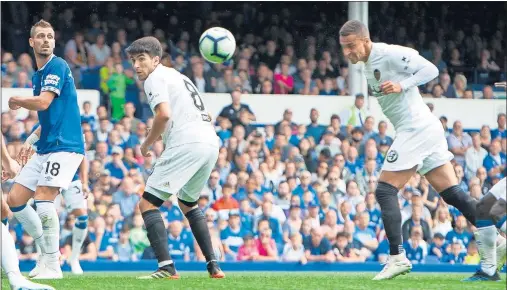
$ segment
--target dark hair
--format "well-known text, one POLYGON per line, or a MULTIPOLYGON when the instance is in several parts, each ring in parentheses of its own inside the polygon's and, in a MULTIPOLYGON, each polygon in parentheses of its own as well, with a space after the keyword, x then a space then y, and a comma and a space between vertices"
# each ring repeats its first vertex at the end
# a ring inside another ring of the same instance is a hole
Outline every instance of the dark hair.
POLYGON ((356 35, 361 37, 365 37, 369 38, 369 31, 367 27, 361 22, 357 20, 349 20, 342 26, 339 32, 340 36, 344 36, 345 37, 351 35, 356 35))
POLYGON ((154 37, 149 36, 145 37, 135 40, 130 46, 125 49, 125 52, 130 56, 145 53, 152 57, 158 56, 160 59, 162 56, 162 46, 159 41, 159 40, 154 37))

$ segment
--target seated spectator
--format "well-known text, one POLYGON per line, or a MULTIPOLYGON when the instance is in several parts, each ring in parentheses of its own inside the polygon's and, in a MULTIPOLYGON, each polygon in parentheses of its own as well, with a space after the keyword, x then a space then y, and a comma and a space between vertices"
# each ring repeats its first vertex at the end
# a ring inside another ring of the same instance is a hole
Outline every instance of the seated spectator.
POLYGON ((339 139, 335 137, 335 135, 332 131, 328 129, 324 133, 320 142, 320 144, 315 147, 315 151, 318 155, 325 148, 329 149, 331 156, 335 156, 337 154, 341 153, 340 147, 341 143, 339 139))
POLYGON ((336 259, 331 247, 329 241, 325 238, 321 228, 317 227, 311 230, 311 234, 304 242, 305 255, 308 261, 317 261, 334 262, 336 259))
MULTIPOLYGON (((97 249, 95 243, 92 242, 89 234, 87 234, 83 242, 83 244, 80 252, 79 259, 81 261, 86 261, 93 262, 97 260, 97 249)), ((66 257, 70 257, 72 252, 72 234, 67 237, 67 238, 64 244, 64 248, 63 251, 62 256, 66 257)))
POLYGON ((140 199, 140 196, 136 192, 134 186, 134 182, 131 177, 128 176, 122 179, 121 185, 118 191, 113 194, 113 198, 112 202, 119 205, 121 210, 122 216, 126 218, 131 217, 134 213, 136 206, 140 199))
POLYGON ((243 237, 250 233, 242 227, 240 219, 240 214, 239 210, 229 210, 229 216, 228 225, 225 229, 220 232, 220 239, 221 239, 226 257, 224 258, 228 261, 232 261, 237 260, 238 250, 243 244, 243 237))
POLYGON ((146 248, 150 247, 150 243, 146 231, 143 227, 144 225, 144 221, 141 215, 138 214, 133 217, 133 226, 130 230, 129 237, 129 241, 132 247, 137 258, 140 258, 146 248))
POLYGON ((325 80, 324 78, 323 88, 319 91, 319 95, 330 96, 336 96, 338 95, 338 91, 333 88, 333 83, 332 79, 328 78, 326 78, 325 80))
POLYGON ((460 250, 465 250, 472 238, 473 237, 471 233, 467 231, 467 221, 465 217, 461 215, 456 218, 455 224, 455 228, 446 235, 446 241, 449 243, 460 243, 461 247, 460 246, 460 250))
POLYGON ((294 81, 293 77, 289 74, 289 65, 286 63, 281 63, 281 71, 279 74, 275 74, 274 77, 274 93, 277 94, 291 94, 294 88, 294 81))
POLYGON ((427 246, 426 242, 422 239, 423 235, 423 229, 419 226, 415 226, 411 228, 410 238, 405 241, 403 245, 407 258, 414 264, 418 264, 423 263, 427 255, 427 246))
POLYGON ((488 154, 485 149, 481 147, 481 141, 479 133, 472 133, 472 146, 466 150, 465 157, 465 165, 466 163, 465 171, 465 175, 467 180, 469 180, 476 175, 478 168, 482 167, 484 159, 488 154))
POLYGON ((234 198, 232 196, 233 192, 233 188, 232 185, 228 184, 224 184, 222 188, 222 197, 217 200, 217 201, 213 203, 212 207, 215 211, 228 210, 235 209, 239 209, 239 205, 238 201, 234 198))
POLYGON ((340 72, 338 77, 336 79, 337 86, 339 93, 340 96, 349 95, 348 75, 349 71, 347 65, 342 65, 340 68, 340 72))
POLYGON ((453 125, 453 130, 451 134, 447 138, 449 149, 454 155, 454 159, 457 163, 463 167, 465 164, 465 156, 466 152, 472 145, 472 139, 469 134, 463 131, 462 123, 459 121, 455 121, 453 125))
POLYGON ((444 72, 445 73, 441 73, 439 77, 440 82, 439 82, 442 87, 443 91, 443 95, 448 98, 457 98, 456 92, 451 84, 451 79, 448 73, 444 72))
POLYGON ((436 212, 432 230, 433 234, 437 234, 438 233, 445 237, 451 230, 452 232, 452 225, 451 223, 452 219, 449 212, 448 208, 443 206, 439 206, 441 207, 438 207, 436 212))
POLYGON ((173 260, 179 260, 190 261, 190 254, 194 252, 193 240, 189 238, 185 239, 183 236, 183 224, 179 221, 174 221, 169 224, 169 233, 168 237, 169 249, 169 254, 173 260))
POLYGON ((336 243, 333 247, 333 252, 336 257, 336 262, 364 262, 365 258, 357 253, 351 246, 348 241, 350 234, 343 232, 339 232, 336 236, 336 243))
POLYGON ((384 121, 380 121, 378 125, 378 133, 376 133, 373 137, 375 140, 378 146, 381 146, 381 144, 384 144, 389 146, 392 145, 394 139, 386 134, 387 130, 387 123, 384 121))
POLYGON ((177 220, 182 222, 184 220, 184 216, 179 207, 174 205, 172 201, 173 200, 168 199, 161 205, 159 209, 163 218, 169 222, 171 222, 177 220))
POLYGON ((289 262, 299 262, 303 265, 307 263, 307 259, 305 255, 305 249, 304 249, 302 236, 299 232, 294 232, 290 237, 290 241, 285 244, 283 251, 282 257, 282 261, 289 262))
POLYGON ((437 84, 433 87, 432 92, 432 97, 435 98, 445 98, 445 96, 443 94, 443 89, 441 85, 437 84))
POLYGON ((290 242, 290 238, 293 233, 299 232, 302 226, 303 221, 301 217, 302 217, 301 208, 299 204, 294 204, 296 205, 291 205, 287 219, 283 225, 282 230, 283 228, 283 241, 286 243, 290 242))
POLYGON ((422 214, 423 210, 423 206, 419 203, 420 204, 412 204, 412 214, 411 218, 403 223, 402 228, 403 239, 407 241, 410 237, 409 233, 410 233, 412 228, 416 226, 420 226, 422 230, 423 234, 423 238, 426 242, 431 240, 431 230, 427 222, 423 218, 422 214))
POLYGON ((487 172, 488 178, 490 181, 494 176, 498 176, 501 180, 501 178, 505 177, 505 172, 507 160, 505 152, 501 152, 501 144, 498 139, 494 139, 491 143, 489 154, 484 158, 483 165, 487 172))
POLYGON ((491 138, 494 139, 503 139, 507 138, 506 121, 506 114, 504 113, 499 113, 497 119, 498 128, 496 129, 491 130, 491 138))
POLYGON ((466 252, 463 252, 463 248, 462 243, 461 243, 457 241, 451 244, 451 248, 450 253, 444 256, 442 260, 443 263, 457 264, 461 264, 463 263, 466 256, 466 252))
POLYGON ((257 259, 260 261, 274 261, 278 260, 278 250, 275 241, 272 237, 272 231, 269 227, 260 231, 259 236, 255 241, 256 245, 259 255, 257 259))
POLYGON ((480 256, 479 254, 477 245, 475 241, 472 241, 468 246, 467 250, 467 254, 465 258, 464 259, 463 263, 467 265, 478 265, 480 262, 480 256))
POLYGON ((229 120, 230 124, 230 128, 232 128, 239 124, 239 114, 243 109, 247 110, 250 114, 250 119, 255 121, 255 115, 247 104, 241 103, 241 97, 242 95, 240 91, 232 91, 231 94, 232 103, 228 106, 224 107, 217 118, 217 123, 224 119, 229 120))
POLYGON ((429 251, 428 255, 432 256, 436 256, 440 261, 448 254, 447 249, 448 245, 444 237, 441 233, 435 233, 432 240, 431 244, 429 246, 428 253, 429 251))
POLYGON ((28 233, 24 232, 22 237, 21 240, 16 243, 16 248, 18 249, 19 253, 19 260, 37 260, 38 255, 34 240, 28 233))
POLYGON ((248 234, 244 236, 243 241, 243 245, 239 248, 237 258, 238 261, 254 261, 258 260, 259 254, 258 248, 256 245, 254 238, 252 234, 248 234))
POLYGON ((361 212, 363 213, 358 213, 357 217, 357 224, 355 232, 353 236, 354 240, 359 242, 368 250, 373 253, 377 249, 378 245, 378 241, 376 237, 376 233, 369 227, 370 217, 367 212, 361 212))
POLYGON ((135 254, 133 246, 130 244, 129 237, 130 232, 127 227, 126 229, 124 229, 120 232, 119 241, 114 251, 113 261, 128 262, 134 262, 138 260, 138 256, 135 254))

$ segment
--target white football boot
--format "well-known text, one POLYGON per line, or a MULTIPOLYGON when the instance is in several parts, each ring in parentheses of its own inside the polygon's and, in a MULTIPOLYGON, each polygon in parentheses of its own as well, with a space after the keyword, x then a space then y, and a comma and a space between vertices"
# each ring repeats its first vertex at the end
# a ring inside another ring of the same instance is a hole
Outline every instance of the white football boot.
POLYGON ((76 275, 82 275, 83 273, 83 271, 80 265, 80 264, 79 260, 75 259, 76 260, 69 261, 69 264, 71 268, 71 272, 76 275))
POLYGON ((373 278, 373 280, 386 280, 394 278, 397 276, 406 274, 410 272, 412 268, 411 262, 406 258, 405 253, 397 255, 391 255, 385 265, 382 271, 373 278))

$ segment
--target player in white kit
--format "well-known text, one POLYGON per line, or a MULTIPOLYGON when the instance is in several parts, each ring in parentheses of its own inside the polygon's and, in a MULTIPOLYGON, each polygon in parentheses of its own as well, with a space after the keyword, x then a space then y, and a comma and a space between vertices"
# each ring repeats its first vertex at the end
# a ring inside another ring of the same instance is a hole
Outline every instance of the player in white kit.
POLYGON ((155 115, 152 127, 140 149, 144 156, 149 156, 149 148, 162 136, 164 151, 155 164, 153 172, 147 181, 145 191, 139 205, 150 242, 158 261, 158 269, 154 273, 139 278, 146 279, 175 279, 179 278, 168 250, 168 237, 159 208, 173 193, 177 196, 180 208, 188 220, 194 236, 207 261, 207 268, 211 278, 225 278, 224 274, 221 270, 215 257, 208 228, 203 213, 197 206, 197 200, 215 165, 218 158, 219 142, 209 115, 195 85, 185 76, 174 69, 163 66, 160 62, 162 51, 161 43, 154 37, 144 37, 133 42, 126 51, 140 80, 144 81, 144 89, 151 108, 155 115))
POLYGON ((416 172, 425 176, 436 191, 441 195, 445 202, 457 208, 471 223, 475 225, 476 209, 477 202, 460 188, 451 161, 454 157, 449 151, 442 126, 438 119, 432 114, 422 98, 417 87, 430 81, 438 76, 438 69, 414 50, 410 48, 382 43, 373 43, 370 39, 368 28, 360 21, 350 20, 344 24, 340 30, 340 42, 345 57, 354 64, 360 62, 365 63, 364 72, 371 95, 377 98, 383 112, 393 125, 396 131, 396 137, 386 156, 376 191, 377 200, 381 208, 383 221, 390 246, 390 257, 384 268, 373 280, 389 279, 410 272, 412 265, 405 255, 402 244, 401 223, 401 214, 399 209, 397 195, 400 190, 416 172))
MULTIPOLYGON (((18 290, 24 289, 31 290, 54 290, 53 287, 46 285, 33 283, 22 276, 19 267, 19 261, 13 239, 8 229, 7 220, 9 213, 9 207, 5 200, 1 199, 1 215, 2 221, 1 228, 1 259, 2 269, 4 270, 12 290, 18 290)), ((2 182, 15 177, 19 172, 21 168, 19 164, 9 156, 5 143, 5 140, 2 135, 1 145, 2 177, 2 182)))

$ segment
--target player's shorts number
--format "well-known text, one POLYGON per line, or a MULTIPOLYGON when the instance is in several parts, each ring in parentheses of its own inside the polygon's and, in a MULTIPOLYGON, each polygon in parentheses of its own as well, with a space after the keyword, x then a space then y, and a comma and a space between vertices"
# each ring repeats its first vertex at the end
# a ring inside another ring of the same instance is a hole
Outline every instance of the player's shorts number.
POLYGON ((204 111, 205 109, 202 99, 199 94, 197 90, 193 84, 184 79, 184 82, 187 89, 191 94, 195 107, 201 111, 204 111))
POLYGON ((48 174, 48 173, 52 175, 53 176, 57 176, 59 173, 60 167, 60 163, 56 162, 51 163, 49 160, 46 164, 46 169, 45 173, 48 174))

